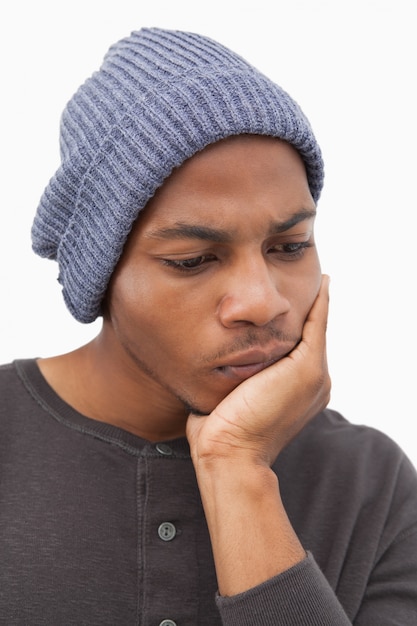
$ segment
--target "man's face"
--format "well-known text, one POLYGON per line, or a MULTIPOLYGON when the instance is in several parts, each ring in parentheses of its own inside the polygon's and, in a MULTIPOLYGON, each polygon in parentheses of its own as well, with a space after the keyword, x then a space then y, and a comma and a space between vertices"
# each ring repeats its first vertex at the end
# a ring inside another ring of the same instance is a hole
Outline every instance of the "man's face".
POLYGON ((241 136, 224 140, 207 148, 190 159, 171 175, 151 200, 135 225, 109 287, 104 330, 111 335, 124 364, 143 387, 173 406, 188 407, 201 414, 208 413, 239 383, 287 354, 300 340, 304 320, 317 294, 321 278, 320 267, 313 236, 315 205, 310 193, 303 163, 297 152, 286 143, 269 137, 241 136))

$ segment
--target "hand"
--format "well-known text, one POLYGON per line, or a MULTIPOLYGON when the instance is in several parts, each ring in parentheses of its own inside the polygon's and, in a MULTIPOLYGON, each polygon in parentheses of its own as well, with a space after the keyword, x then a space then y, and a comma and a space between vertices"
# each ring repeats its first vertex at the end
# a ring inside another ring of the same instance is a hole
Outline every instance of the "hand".
POLYGON ((305 322, 300 343, 285 357, 276 363, 243 382, 221 401, 211 414, 205 417, 189 416, 187 423, 187 434, 195 466, 203 460, 229 459, 244 456, 247 460, 256 464, 272 464, 280 452, 311 418, 323 409, 329 402, 331 385, 327 365, 325 337, 328 311, 328 276, 323 276, 319 293, 305 322))

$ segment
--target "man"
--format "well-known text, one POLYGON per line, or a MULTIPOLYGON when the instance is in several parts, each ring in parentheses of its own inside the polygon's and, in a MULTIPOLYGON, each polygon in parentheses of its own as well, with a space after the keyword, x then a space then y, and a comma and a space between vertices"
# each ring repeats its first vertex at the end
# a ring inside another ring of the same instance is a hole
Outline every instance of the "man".
POLYGON ((61 131, 62 165, 45 190, 32 229, 34 251, 57 260, 64 298, 71 313, 83 323, 103 317, 102 331, 92 342, 65 355, 4 365, 1 370, 0 615, 1 624, 281 625, 412 624, 417 620, 417 483, 415 470, 398 447, 380 432, 352 425, 327 407, 330 388, 325 349, 328 279, 322 275, 314 240, 314 219, 324 177, 321 153, 307 119, 290 96, 235 54, 201 35, 145 28, 112 46, 99 70, 74 94, 63 115, 61 131))

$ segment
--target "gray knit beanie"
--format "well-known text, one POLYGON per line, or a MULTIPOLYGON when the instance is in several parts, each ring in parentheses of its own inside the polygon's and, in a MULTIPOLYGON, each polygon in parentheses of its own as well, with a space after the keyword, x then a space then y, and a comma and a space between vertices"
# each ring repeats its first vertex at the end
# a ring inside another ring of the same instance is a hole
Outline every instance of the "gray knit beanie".
POLYGON ((39 255, 58 260, 60 281, 68 309, 77 320, 87 323, 94 321, 101 312, 101 303, 129 233, 139 213, 173 170, 206 146, 230 135, 253 134, 276 136, 292 144, 303 158, 312 195, 317 202, 323 183, 323 164, 320 150, 306 117, 288 94, 236 54, 212 40, 197 34, 151 28, 134 32, 111 47, 104 59, 101 68, 83 84, 68 103, 62 116, 60 142, 62 163, 42 195, 32 229, 33 250, 39 255))

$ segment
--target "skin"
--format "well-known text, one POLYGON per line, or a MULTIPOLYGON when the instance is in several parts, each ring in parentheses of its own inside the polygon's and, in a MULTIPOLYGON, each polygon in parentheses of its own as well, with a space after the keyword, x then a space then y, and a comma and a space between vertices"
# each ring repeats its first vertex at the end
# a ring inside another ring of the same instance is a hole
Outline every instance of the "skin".
POLYGON ((306 555, 288 520, 279 493, 279 482, 269 467, 281 450, 328 401, 330 388, 325 349, 328 290, 328 277, 322 278, 313 232, 315 208, 302 160, 292 146, 270 137, 242 136, 220 141, 192 157, 171 175, 148 204, 133 229, 110 284, 106 299, 102 330, 95 340, 71 353, 39 361, 39 367, 52 387, 72 406, 89 417, 110 423, 153 441, 187 435, 213 546, 220 593, 227 595, 237 594, 289 568, 306 555), (246 524, 240 537, 243 516, 246 524))

